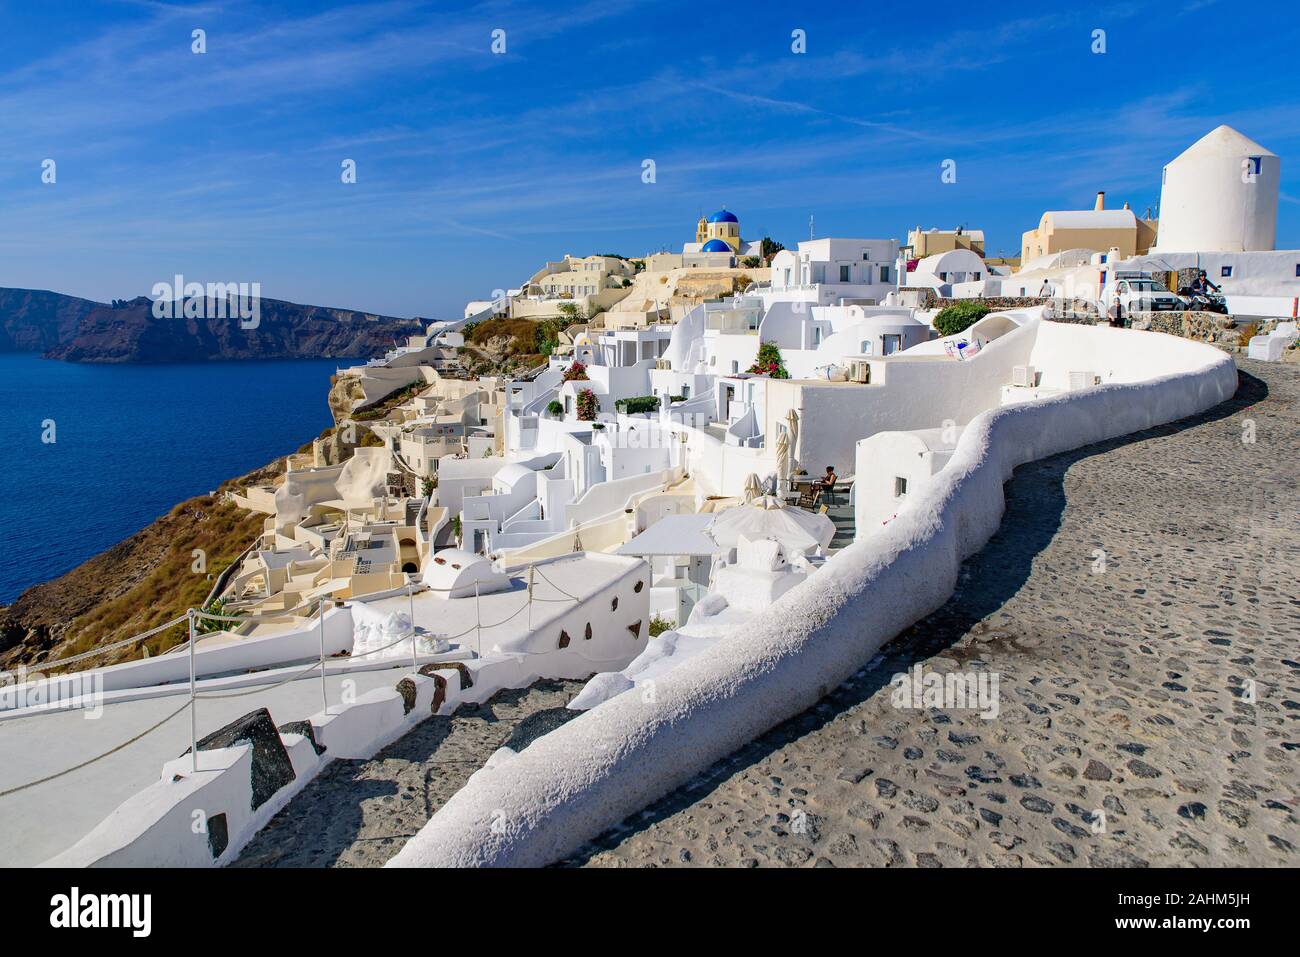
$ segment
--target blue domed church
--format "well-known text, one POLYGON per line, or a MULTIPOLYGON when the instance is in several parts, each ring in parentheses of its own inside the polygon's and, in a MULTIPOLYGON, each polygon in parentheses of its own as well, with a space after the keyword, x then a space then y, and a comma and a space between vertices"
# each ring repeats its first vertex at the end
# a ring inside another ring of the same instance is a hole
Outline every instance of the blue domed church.
POLYGON ((697 224, 696 242, 701 244, 701 252, 718 252, 729 251, 736 255, 740 252, 742 244, 738 217, 724 208, 707 217, 701 217, 697 224))
POLYGON ((760 243, 747 243, 742 239, 738 217, 727 209, 723 208, 712 214, 698 220, 694 243, 684 244, 683 253, 688 256, 707 254, 727 254, 731 256, 744 256, 759 255, 760 243))

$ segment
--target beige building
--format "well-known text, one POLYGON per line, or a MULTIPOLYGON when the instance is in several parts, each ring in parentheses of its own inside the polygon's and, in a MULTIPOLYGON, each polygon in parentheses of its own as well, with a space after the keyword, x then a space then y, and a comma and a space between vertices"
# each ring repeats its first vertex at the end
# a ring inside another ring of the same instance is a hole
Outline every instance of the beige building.
POLYGON ((908 244, 911 248, 910 258, 923 259, 930 256, 965 248, 983 258, 985 250, 983 230, 969 230, 961 227, 951 230, 941 230, 934 228, 923 231, 919 225, 908 233, 908 244))
POLYGON ((567 254, 562 261, 548 263, 525 283, 519 294, 510 301, 510 317, 536 319, 562 315, 558 309, 561 303, 572 303, 588 316, 607 309, 625 297, 637 269, 631 262, 613 257, 601 256, 575 257, 567 254))
POLYGON ((1105 194, 1098 191, 1093 210, 1048 211, 1044 213, 1038 227, 1023 234, 1021 260, 1023 264, 1038 258, 1071 249, 1087 249, 1105 252, 1116 247, 1124 257, 1145 254, 1155 242, 1158 221, 1151 219, 1138 219, 1126 203, 1122 209, 1112 210, 1105 209, 1105 194))

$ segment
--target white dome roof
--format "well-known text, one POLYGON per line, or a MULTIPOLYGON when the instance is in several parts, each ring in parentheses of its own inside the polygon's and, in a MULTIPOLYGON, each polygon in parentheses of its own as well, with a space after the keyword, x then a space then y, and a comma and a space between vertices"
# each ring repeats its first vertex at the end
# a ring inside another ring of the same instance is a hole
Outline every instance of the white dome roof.
POLYGON ((531 470, 519 463, 510 463, 499 469, 493 478, 494 484, 499 484, 507 488, 512 488, 522 479, 526 478, 531 474, 531 470))
POLYGON ((510 588, 510 578, 496 569, 493 562, 484 556, 460 549, 452 548, 439 551, 424 567, 422 579, 438 598, 459 598, 474 595, 477 581, 479 595, 510 588))
POLYGON ((1246 155, 1259 156, 1275 156, 1272 152, 1230 126, 1220 125, 1190 146, 1169 164, 1171 166, 1206 156, 1223 156, 1238 157, 1246 155))
POLYGON ((918 273, 938 274, 940 272, 961 272, 982 271, 986 268, 983 259, 977 254, 968 249, 955 249, 923 258, 917 263, 913 272, 918 273))

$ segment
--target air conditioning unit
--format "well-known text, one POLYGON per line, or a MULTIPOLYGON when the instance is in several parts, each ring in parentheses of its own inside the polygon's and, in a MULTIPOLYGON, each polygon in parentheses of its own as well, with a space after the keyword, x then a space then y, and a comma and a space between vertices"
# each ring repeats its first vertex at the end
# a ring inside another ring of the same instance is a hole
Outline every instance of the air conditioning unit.
POLYGON ((1012 374, 1012 386, 1022 388, 1030 388, 1035 387, 1037 375, 1036 370, 1033 366, 1027 365, 1019 365, 1013 367, 1012 374))
POLYGON ((1088 388, 1098 384, 1100 381, 1100 377, 1090 371, 1071 371, 1068 375, 1069 391, 1076 391, 1088 388))
POLYGON ((849 365, 849 377, 853 382, 861 384, 868 384, 870 381, 870 366, 869 362, 862 360, 852 360, 849 365))

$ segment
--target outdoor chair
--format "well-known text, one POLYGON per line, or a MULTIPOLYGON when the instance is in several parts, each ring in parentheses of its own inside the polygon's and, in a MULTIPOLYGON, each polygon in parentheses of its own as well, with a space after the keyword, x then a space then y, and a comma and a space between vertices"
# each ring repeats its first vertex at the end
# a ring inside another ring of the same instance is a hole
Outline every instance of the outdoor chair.
POLYGON ((1287 348, 1297 341, 1297 322, 1279 322, 1272 333, 1251 337, 1248 343, 1248 358, 1264 361, 1280 361, 1287 348))
POLYGON ((838 485, 838 481, 825 486, 822 488, 820 501, 829 506, 835 504, 835 497, 838 485))

